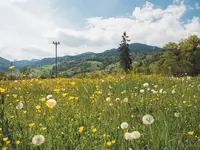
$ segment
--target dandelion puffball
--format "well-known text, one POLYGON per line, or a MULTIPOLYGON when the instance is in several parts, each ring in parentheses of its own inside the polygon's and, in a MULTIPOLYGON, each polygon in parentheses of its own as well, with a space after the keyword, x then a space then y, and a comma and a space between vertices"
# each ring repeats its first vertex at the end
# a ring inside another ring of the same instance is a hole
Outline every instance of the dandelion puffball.
POLYGON ((38 146, 44 143, 45 139, 43 135, 36 135, 32 138, 32 142, 33 144, 38 146))
POLYGON ((127 132, 127 133, 124 134, 124 138, 127 140, 132 140, 133 138, 133 137, 132 133, 127 132))
POLYGON ((144 116, 143 116, 142 120, 144 124, 151 124, 155 121, 154 120, 153 116, 152 116, 148 114, 144 116))
POLYGON ((121 128, 124 129, 128 128, 128 123, 127 122, 123 122, 122 124, 121 122, 121 128))
POLYGON ((23 103, 21 102, 20 101, 16 107, 16 109, 22 109, 23 107, 23 103))
POLYGON ((51 108, 56 106, 56 101, 54 99, 50 99, 46 101, 46 105, 51 108))
POLYGON ((132 134, 133 139, 137 139, 140 138, 141 135, 140 132, 136 131, 134 131, 130 134, 132 134))
POLYGON ((53 97, 52 95, 47 95, 47 97, 45 98, 49 99, 53 97))

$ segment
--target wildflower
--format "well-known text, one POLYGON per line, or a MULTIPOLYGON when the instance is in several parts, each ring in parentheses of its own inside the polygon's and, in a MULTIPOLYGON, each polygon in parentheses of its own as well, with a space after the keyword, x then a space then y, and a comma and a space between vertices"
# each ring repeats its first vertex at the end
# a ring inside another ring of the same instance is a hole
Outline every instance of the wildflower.
POLYGON ((7 147, 4 147, 0 150, 7 150, 7 147))
POLYGON ((42 107, 39 105, 35 106, 36 109, 38 110, 42 107))
POLYGON ((116 140, 112 140, 111 143, 114 144, 116 143, 116 140))
POLYGON ((111 146, 112 145, 111 141, 109 141, 105 144, 107 144, 107 146, 111 146))
POLYGON ((46 100, 46 98, 40 98, 40 99, 42 102, 46 100))
POLYGON ((0 89, 0 94, 5 92, 5 89, 1 88, 0 89))
POLYGON ((28 124, 29 127, 31 127, 35 125, 35 123, 32 123, 28 124))
POLYGON ((67 93, 63 93, 62 96, 65 97, 69 94, 67 93))
POLYGON ((45 127, 42 127, 40 130, 44 131, 48 128, 45 127))
POLYGON ((19 145, 20 143, 19 139, 18 141, 17 139, 15 142, 16 145, 19 145))
POLYGON ((151 124, 155 121, 154 120, 153 116, 152 116, 148 114, 144 116, 143 116, 142 120, 144 124, 151 124))
POLYGON ((109 106, 113 106, 113 103, 110 103, 109 106))
POLYGON ((133 137, 133 139, 137 139, 140 138, 141 135, 140 134, 138 131, 135 131, 131 133, 133 137))
POLYGON ((17 94, 15 94, 11 95, 15 98, 17 98, 17 94))
POLYGON ((93 129, 92 130, 93 134, 94 133, 98 130, 95 128, 93 129))
POLYGON ((148 87, 150 85, 148 83, 144 83, 143 86, 144 87, 148 87))
POLYGON ((128 128, 128 123, 127 122, 123 122, 122 124, 121 122, 121 128, 124 129, 128 128))
POLYGON ((8 137, 6 137, 2 139, 5 143, 8 139, 8 137))
POLYGON ((161 88, 159 92, 162 94, 163 92, 163 88, 162 90, 161 88))
POLYGON ((115 101, 119 101, 120 99, 121 98, 116 98, 115 101))
POLYGON ((69 83, 73 86, 77 83, 74 82, 69 83))
POLYGON ((124 134, 124 138, 127 140, 132 140, 133 138, 133 134, 128 132, 124 134))
POLYGON ((128 102, 128 98, 124 98, 123 101, 124 102, 128 102))
POLYGON ((144 93, 145 92, 143 88, 142 90, 141 88, 140 93, 144 93))
POLYGON ((70 95, 68 99, 70 100, 74 100, 76 98, 72 96, 71 97, 70 95))
POLYGON ((170 93, 175 94, 175 90, 171 90, 173 91, 170 93))
POLYGON ((52 108, 56 106, 56 101, 54 99, 50 99, 46 101, 46 105, 51 108, 52 108))
POLYGON ((21 102, 20 101, 16 107, 16 109, 22 109, 23 107, 23 103, 21 102))
POLYGON ((109 96, 108 98, 107 96, 106 101, 110 101, 111 100, 109 96))
POLYGON ((79 127, 78 132, 81 133, 83 132, 84 128, 84 126, 80 126, 82 127, 79 127))
POLYGON ((10 116, 11 119, 15 118, 13 117, 15 116, 10 116))
POLYGON ((104 132, 103 137, 106 138, 106 134, 104 132))
POLYGON ((11 70, 12 70, 16 67, 13 65, 8 68, 11 70))
POLYGON ((55 92, 58 93, 60 92, 60 89, 54 89, 55 92))
POLYGON ((193 135, 194 134, 194 130, 187 133, 190 135, 193 135))
POLYGON ((49 95, 45 98, 49 99, 53 97, 52 95, 49 95))
POLYGON ((45 139, 43 135, 36 135, 32 138, 32 142, 33 144, 38 146, 44 143, 45 139))
POLYGON ((176 112, 175 111, 174 116, 178 118, 180 115, 180 113, 176 112))

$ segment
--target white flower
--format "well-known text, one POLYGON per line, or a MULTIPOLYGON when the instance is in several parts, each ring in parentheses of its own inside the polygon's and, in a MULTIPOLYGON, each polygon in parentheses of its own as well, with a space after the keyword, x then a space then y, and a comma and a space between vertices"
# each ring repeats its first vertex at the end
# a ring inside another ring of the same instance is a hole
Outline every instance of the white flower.
POLYGON ((122 124, 121 122, 121 128, 124 129, 128 128, 128 123, 127 122, 123 122, 122 124))
POLYGON ((154 120, 153 116, 152 116, 148 114, 144 116, 143 116, 142 120, 144 124, 151 124, 155 121, 154 120))
POLYGON ((141 88, 140 93, 144 93, 145 92, 143 88, 142 90, 141 88))
POLYGON ((150 88, 147 88, 147 91, 150 91, 150 88))
POLYGON ((109 88, 112 89, 112 87, 113 86, 109 85, 109 88))
POLYGON ((132 148, 127 149, 130 150, 132 150, 132 148))
POLYGON ((48 99, 52 98, 52 95, 47 95, 46 99, 47 98, 48 99))
POLYGON ((144 87, 148 87, 150 85, 148 83, 144 83, 143 86, 144 87))
POLYGON ((113 106, 113 103, 110 103, 109 106, 113 106))
POLYGON ((54 99, 50 99, 46 101, 46 105, 49 107, 55 107, 57 103, 56 102, 54 99))
POLYGON ((171 90, 173 91, 170 93, 175 94, 175 90, 171 90))
POLYGON ((21 102, 19 102, 16 107, 16 109, 22 109, 23 107, 23 103, 21 102))
POLYGON ((191 76, 187 76, 187 80, 191 80, 191 76))
POLYGON ((141 134, 137 131, 134 131, 131 133, 133 137, 133 139, 137 139, 140 138, 141 134))
POLYGON ((112 98, 108 97, 107 96, 106 101, 110 101, 111 99, 112 98))
POLYGON ((43 135, 36 135, 32 138, 32 142, 33 144, 38 146, 44 143, 45 139, 43 135))
POLYGON ((154 88, 157 88, 158 86, 159 85, 154 85, 154 88))
POLYGON ((115 101, 119 101, 120 99, 121 98, 116 98, 115 101))
POLYGON ((124 134, 124 138, 127 140, 132 140, 133 138, 133 134, 128 132, 124 134))
POLYGON ((123 101, 124 102, 128 102, 128 98, 124 98, 123 101))
POLYGON ((181 114, 177 112, 173 114, 175 115, 174 116, 178 118, 180 115, 181 114))
POLYGON ((163 92, 163 88, 162 90, 161 88, 159 92, 162 94, 163 92))

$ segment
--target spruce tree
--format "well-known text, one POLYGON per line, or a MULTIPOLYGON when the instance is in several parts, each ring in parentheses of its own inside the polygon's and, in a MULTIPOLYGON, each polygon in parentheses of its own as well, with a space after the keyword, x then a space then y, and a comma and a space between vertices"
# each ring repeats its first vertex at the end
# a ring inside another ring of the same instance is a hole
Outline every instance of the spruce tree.
POLYGON ((129 40, 127 34, 126 36, 126 32, 124 32, 122 36, 122 40, 120 45, 119 43, 120 47, 119 45, 120 59, 120 65, 125 72, 128 73, 130 70, 131 72, 132 66, 132 61, 129 48, 128 46, 129 44, 127 43, 131 40, 129 40))

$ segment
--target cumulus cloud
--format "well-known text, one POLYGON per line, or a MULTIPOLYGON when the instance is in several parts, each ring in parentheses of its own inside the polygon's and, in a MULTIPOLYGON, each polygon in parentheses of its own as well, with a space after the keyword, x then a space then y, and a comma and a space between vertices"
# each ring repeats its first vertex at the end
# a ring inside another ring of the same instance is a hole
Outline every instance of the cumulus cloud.
POLYGON ((36 0, 3 0, 0 4, 0 17, 1 21, 0 32, 0 56, 10 59, 28 59, 54 56, 54 48, 52 42, 54 40, 58 40, 62 43, 59 46, 59 55, 72 55, 90 51, 99 52, 112 48, 117 48, 121 40, 121 35, 125 30, 132 42, 137 42, 159 46, 162 46, 171 41, 176 42, 185 37, 192 34, 196 34, 200 37, 200 18, 195 16, 187 22, 180 21, 189 8, 182 0, 175 0, 174 3, 164 8, 158 7, 148 1, 141 7, 133 8, 132 16, 120 17, 111 17, 107 18, 103 17, 97 17, 87 18, 85 23, 82 27, 74 29, 73 25, 69 24, 67 18, 64 18, 60 15, 54 16, 55 11, 50 3, 55 0, 42 0, 44 1, 36 0))
POLYGON ((196 2, 195 5, 195 9, 199 10, 200 8, 199 4, 196 2))
POLYGON ((162 46, 171 41, 175 41, 176 42, 185 37, 191 34, 195 34, 200 35, 200 30, 199 25, 200 21, 198 17, 195 17, 187 23, 182 23, 181 18, 187 10, 187 8, 184 3, 170 5, 165 9, 155 7, 154 4, 147 1, 142 7, 136 7, 133 12, 131 17, 122 18, 124 17, 112 18, 106 18, 100 17, 92 18, 88 18, 85 28, 81 30, 65 29, 60 28, 55 31, 56 38, 64 42, 62 43, 72 47, 83 46, 100 48, 103 45, 107 45, 117 47, 121 39, 121 35, 123 31, 127 31, 128 35, 130 36, 131 42, 139 42, 153 45, 162 46))

